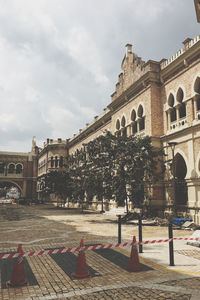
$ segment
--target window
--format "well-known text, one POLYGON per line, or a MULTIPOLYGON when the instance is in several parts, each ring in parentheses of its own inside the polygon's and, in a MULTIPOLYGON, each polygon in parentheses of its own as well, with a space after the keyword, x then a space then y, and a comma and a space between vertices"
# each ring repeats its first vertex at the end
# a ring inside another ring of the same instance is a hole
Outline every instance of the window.
POLYGON ((123 136, 127 136, 127 130, 125 126, 126 126, 126 120, 124 116, 123 116, 121 121, 121 125, 122 129, 121 130, 121 135, 123 136))
POLYGON ((139 123, 139 129, 140 131, 145 129, 145 122, 144 117, 142 117, 139 123))
POLYGON ((198 94, 200 94, 200 77, 197 77, 194 84, 194 91, 198 94))
POLYGON ((195 81, 194 87, 194 91, 199 95, 197 95, 196 106, 197 111, 199 111, 200 109, 200 77, 197 77, 195 81))
POLYGON ((132 125, 132 134, 137 133, 137 122, 134 122, 132 125))
POLYGON ((63 165, 63 156, 60 156, 59 164, 59 168, 60 166, 62 169, 63 165))
POLYGON ((120 128, 120 123, 119 118, 116 123, 116 129, 119 130, 120 128))
POLYGON ((58 158, 59 157, 55 156, 55 168, 59 167, 58 166, 58 158))
POLYGON ((183 103, 184 94, 182 89, 180 87, 177 93, 177 102, 181 103, 180 104, 179 109, 179 117, 181 118, 186 117, 186 107, 185 103, 183 103))
POLYGON ((125 127, 126 123, 126 120, 124 116, 123 115, 121 122, 121 126, 124 127, 125 127))
POLYGON ((13 174, 15 170, 15 165, 14 164, 10 164, 8 169, 8 173, 11 174, 13 174))
POLYGON ((136 117, 136 113, 134 109, 133 109, 131 113, 131 118, 132 124, 131 129, 132 127, 132 134, 136 133, 137 131, 137 126, 136 117))
POLYGON ((170 121, 173 122, 177 120, 176 108, 174 106, 175 101, 174 100, 174 96, 171 94, 170 93, 168 100, 168 104, 171 108, 170 115, 170 121))
POLYGON ((54 166, 54 163, 53 156, 51 158, 51 168, 55 167, 54 166))
POLYGON ((145 129, 145 120, 144 113, 142 105, 140 105, 138 109, 139 124, 139 131, 141 131, 145 129))
POLYGON ((17 164, 16 169, 16 174, 21 174, 22 172, 22 165, 21 164, 17 164))
POLYGON ((176 110, 177 109, 173 108, 170 113, 170 121, 173 122, 177 120, 176 110))

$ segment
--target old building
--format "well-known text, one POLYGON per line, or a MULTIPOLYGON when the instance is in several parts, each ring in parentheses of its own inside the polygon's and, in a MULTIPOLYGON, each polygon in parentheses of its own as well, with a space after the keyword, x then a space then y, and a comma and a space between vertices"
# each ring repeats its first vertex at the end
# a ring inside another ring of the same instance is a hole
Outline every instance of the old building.
POLYGON ((37 198, 36 188, 37 182, 37 161, 38 149, 36 145, 36 141, 33 137, 31 152, 27 153, 17 152, 0 152, 0 187, 9 186, 17 187, 19 191, 20 198, 25 200, 27 203, 37 198))
POLYGON ((56 140, 50 139, 48 138, 44 144, 44 145, 43 149, 40 149, 38 156, 38 175, 37 186, 38 200, 42 200, 43 201, 47 200, 47 196, 49 201, 50 200, 54 200, 55 196, 52 192, 51 196, 51 199, 47 195, 45 188, 45 176, 48 172, 58 170, 63 170, 66 166, 67 148, 68 140, 62 140, 60 137, 56 140))
POLYGON ((81 148, 85 143, 101 134, 106 129, 117 135, 125 134, 129 136, 133 134, 151 136, 154 145, 164 147, 166 155, 164 159, 166 167, 165 177, 160 186, 156 188, 153 195, 152 204, 156 210, 167 213, 174 205, 179 214, 190 214, 193 218, 195 222, 200 223, 200 215, 199 211, 200 207, 200 154, 200 35, 193 39, 187 38, 183 43, 183 47, 179 50, 169 59, 163 59, 159 62, 150 60, 145 62, 132 51, 132 45, 127 44, 125 55, 122 61, 121 69, 116 86, 115 91, 111 96, 111 103, 104 109, 104 113, 100 116, 96 116, 91 124, 86 124, 86 128, 79 130, 79 133, 69 140, 69 153, 73 153, 77 148, 81 148))

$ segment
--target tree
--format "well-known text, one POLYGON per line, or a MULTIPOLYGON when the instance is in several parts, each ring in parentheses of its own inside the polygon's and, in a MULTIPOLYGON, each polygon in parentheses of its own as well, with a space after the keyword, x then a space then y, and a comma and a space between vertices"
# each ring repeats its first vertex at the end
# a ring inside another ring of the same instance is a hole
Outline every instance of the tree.
POLYGON ((103 199, 111 199, 113 195, 113 191, 112 180, 114 165, 115 158, 114 157, 114 143, 115 137, 110 132, 106 132, 106 134, 98 137, 94 140, 89 142, 87 146, 87 156, 90 167, 94 175, 95 181, 95 193, 98 199, 101 203, 101 212, 104 212, 103 203, 103 199))
POLYGON ((55 193, 61 201, 64 206, 65 206, 67 197, 71 198, 73 186, 72 179, 71 181, 70 175, 68 171, 52 171, 48 173, 47 173, 45 177, 45 179, 44 192, 48 194, 55 193))
POLYGON ((86 158, 86 153, 84 149, 80 149, 82 150, 76 150, 75 154, 70 155, 68 158, 68 166, 70 177, 72 178, 74 187, 72 193, 73 202, 74 201, 78 201, 81 206, 83 212, 83 204, 85 196, 85 191, 86 193, 88 183, 89 173, 87 169, 86 158))
POLYGON ((106 134, 101 136, 89 143, 87 148, 90 161, 92 162, 96 171, 100 176, 102 183, 100 184, 103 197, 106 193, 105 187, 109 187, 109 195, 114 197, 118 205, 126 205, 126 209, 128 214, 128 198, 134 205, 134 207, 141 208, 143 207, 144 199, 148 197, 150 188, 158 179, 160 175, 157 168, 159 158, 164 152, 160 149, 155 149, 152 145, 151 138, 147 136, 143 137, 135 136, 119 136, 117 137, 106 131, 106 134))
POLYGON ((91 141, 81 149, 69 157, 69 171, 73 178, 76 187, 74 196, 83 204, 86 195, 90 200, 96 195, 98 199, 102 204, 102 213, 103 211, 103 199, 110 199, 114 198, 118 205, 126 205, 127 214, 128 212, 128 200, 133 203, 134 207, 139 208, 144 208, 144 199, 149 199, 149 192, 152 186, 158 179, 160 174, 157 168, 160 158, 164 152, 160 149, 155 149, 152 145, 150 137, 129 136, 131 137, 113 135, 107 130, 104 135, 102 135, 91 141))

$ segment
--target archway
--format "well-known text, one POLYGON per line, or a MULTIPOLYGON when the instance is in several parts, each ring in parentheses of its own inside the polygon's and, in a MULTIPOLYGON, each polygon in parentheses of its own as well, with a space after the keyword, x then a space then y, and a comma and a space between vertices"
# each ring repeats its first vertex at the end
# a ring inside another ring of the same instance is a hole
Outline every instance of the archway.
POLYGON ((12 182, 5 181, 1 181, 0 184, 0 199, 15 199, 13 200, 19 199, 22 193, 21 189, 16 183, 12 182))
POLYGON ((175 157, 175 201, 177 205, 186 205, 188 200, 188 192, 187 183, 185 179, 187 172, 187 167, 184 159, 182 155, 178 153, 177 153, 175 157))

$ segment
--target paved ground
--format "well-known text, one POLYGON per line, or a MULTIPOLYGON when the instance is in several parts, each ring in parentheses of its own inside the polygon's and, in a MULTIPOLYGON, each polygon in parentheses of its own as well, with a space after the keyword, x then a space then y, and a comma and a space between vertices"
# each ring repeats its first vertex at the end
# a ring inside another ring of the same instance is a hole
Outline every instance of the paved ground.
MULTIPOLYGON (((76 260, 77 252, 68 257, 67 254, 60 254, 60 258, 53 256, 43 256, 27 257, 26 262, 31 270, 27 273, 29 285, 19 288, 5 288, 5 280, 11 278, 10 261, 1 261, 1 278, 0 299, 4 300, 11 299, 24 299, 28 300, 41 299, 129 299, 188 299, 195 300, 199 299, 200 285, 200 253, 199 248, 189 246, 184 242, 176 242, 174 246, 175 252, 175 267, 169 267, 168 244, 164 243, 144 247, 144 251, 140 256, 140 263, 144 266, 142 272, 130 273, 126 270, 126 262, 130 254, 130 247, 119 249, 105 257, 94 251, 86 251, 87 264, 94 270, 92 278, 81 280, 71 280, 71 272, 76 266, 72 263, 76 260), (116 259, 112 262, 113 254, 116 259)), ((85 244, 117 242, 117 229, 116 216, 88 213, 82 214, 76 210, 65 210, 44 206, 18 207, 14 206, 0 206, 0 253, 16 251, 17 245, 22 242, 24 251, 66 247, 77 247, 83 237, 85 244)), ((167 227, 145 226, 142 231, 144 240, 148 239, 167 238, 167 227)), ((122 241, 131 241, 133 235, 137 235, 137 226, 131 224, 122 226, 122 241)), ((174 236, 191 235, 191 232, 176 230, 174 236)))

